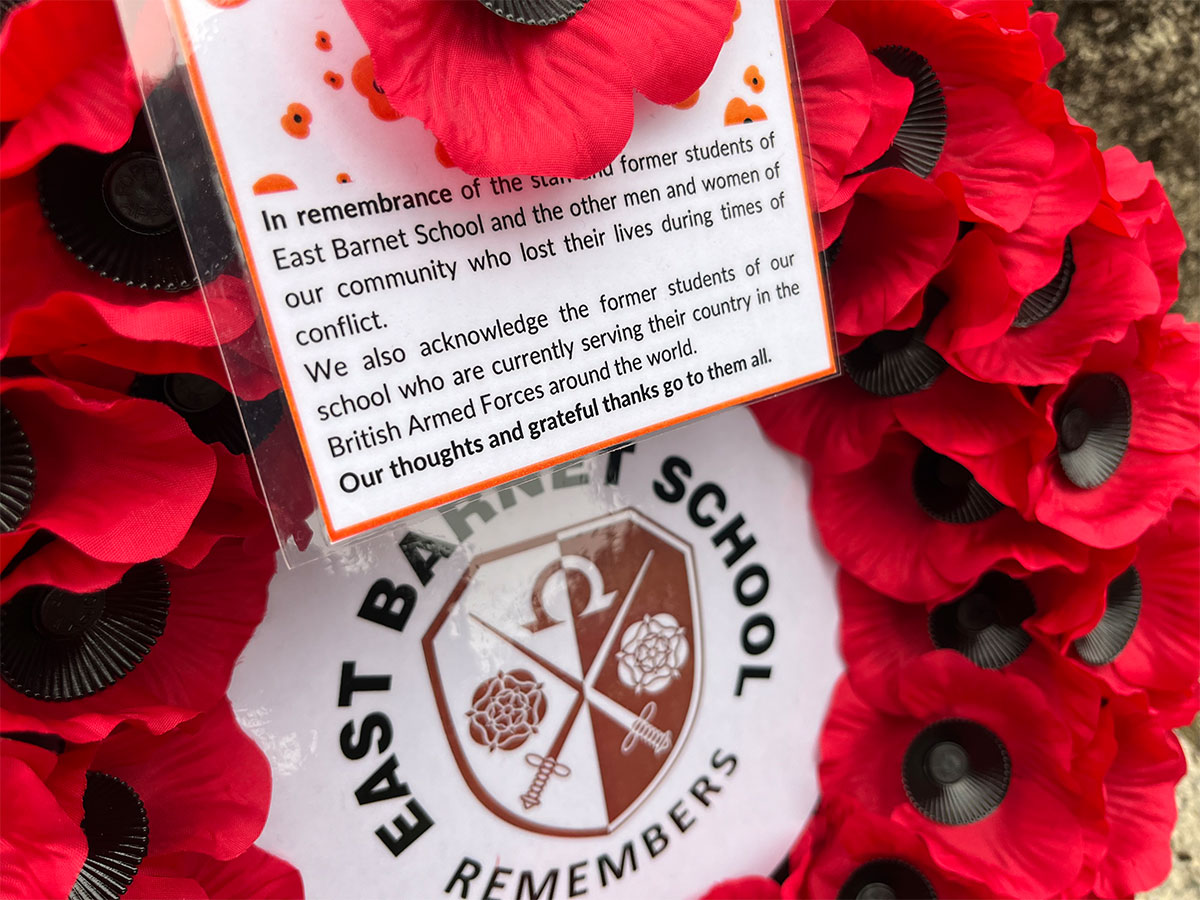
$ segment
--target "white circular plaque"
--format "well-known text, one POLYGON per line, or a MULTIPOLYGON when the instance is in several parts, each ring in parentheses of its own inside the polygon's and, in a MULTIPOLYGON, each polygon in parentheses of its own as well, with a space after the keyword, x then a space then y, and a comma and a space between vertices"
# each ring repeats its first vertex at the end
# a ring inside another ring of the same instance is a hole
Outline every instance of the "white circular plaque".
POLYGON ((500 900, 697 895, 721 878, 776 869, 816 801, 816 739, 837 673, 834 566, 821 549, 809 516, 807 475, 800 462, 765 442, 748 411, 739 409, 455 505, 418 525, 275 577, 267 616, 236 669, 231 694, 238 717, 272 760, 273 802, 260 845, 299 866, 309 896, 430 897, 500 900))

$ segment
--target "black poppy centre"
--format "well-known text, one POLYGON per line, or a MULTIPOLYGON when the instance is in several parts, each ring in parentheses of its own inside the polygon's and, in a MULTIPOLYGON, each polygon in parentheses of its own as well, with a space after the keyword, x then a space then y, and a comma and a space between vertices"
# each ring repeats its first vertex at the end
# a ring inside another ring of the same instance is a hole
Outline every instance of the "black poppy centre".
POLYGON ((86 787, 82 798, 84 815, 81 827, 86 837, 88 850, 86 859, 68 896, 68 900, 113 900, 125 894, 148 851, 149 823, 144 805, 138 794, 123 780, 105 773, 89 771, 86 777, 86 787))
POLYGON ((1099 622, 1090 632, 1073 642, 1074 650, 1085 663, 1094 666, 1104 665, 1114 661, 1131 639, 1140 617, 1143 591, 1140 575, 1135 567, 1131 566, 1109 584, 1107 589, 1105 610, 1099 622))
POLYGON ((170 600, 170 585, 161 563, 151 562, 134 565, 118 583, 101 591, 78 593, 42 584, 21 589, 0 610, 0 676, 9 686, 33 699, 58 702, 81 699, 108 688, 136 669, 164 631, 170 600))
POLYGON ((173 373, 164 375, 139 375, 128 389, 131 395, 164 403, 182 416, 195 436, 207 443, 221 443, 230 453, 244 453, 266 440, 281 420, 283 413, 283 403, 280 390, 270 393, 261 399, 238 401, 233 394, 211 379, 191 373, 173 373))
POLYGON ((918 454, 913 468, 912 481, 913 492, 921 508, 933 518, 946 524, 969 524, 987 519, 1002 509, 1003 505, 982 487, 966 467, 955 461, 926 447, 918 454))
POLYGON ((902 767, 902 779, 907 796, 915 808, 929 819, 947 825, 963 825, 978 821, 997 810, 1007 791, 1011 774, 1011 766, 1007 749, 997 736, 984 726, 966 719, 947 719, 929 725, 914 738, 905 754, 902 767))
POLYGON ((1125 382, 1113 374, 1093 374, 1076 380, 1056 403, 1054 414, 1054 422, 1058 438, 1058 459, 1064 476, 1075 486, 1082 489, 1092 489, 1100 486, 1115 474, 1125 456, 1132 428, 1132 400, 1125 382))
POLYGON ((909 48, 899 45, 887 45, 872 52, 893 74, 907 79, 913 83, 913 97, 908 110, 890 146, 881 158, 853 175, 865 174, 888 167, 902 167, 921 177, 928 177, 937 165, 946 142, 947 126, 947 112, 944 93, 937 75, 925 57, 909 48))
POLYGON ((0 406, 0 533, 10 532, 18 528, 30 511, 35 483, 36 467, 28 439, 16 418, 7 407, 0 406))
POLYGON ((575 16, 586 4, 589 0, 478 0, 486 9, 504 19, 518 24, 544 27, 561 23, 575 16))
POLYGON ((863 864, 854 870, 837 893, 838 900, 935 900, 936 894, 932 886, 920 871, 906 862, 896 859, 876 859, 863 864))
POLYGON ((986 573, 966 594, 935 608, 929 615, 928 624, 931 640, 936 648, 956 650, 982 668, 996 669, 1004 667, 1019 658, 1031 644, 1032 638, 1021 624, 1036 611, 1034 597, 1026 584, 1003 573, 994 571, 986 573))

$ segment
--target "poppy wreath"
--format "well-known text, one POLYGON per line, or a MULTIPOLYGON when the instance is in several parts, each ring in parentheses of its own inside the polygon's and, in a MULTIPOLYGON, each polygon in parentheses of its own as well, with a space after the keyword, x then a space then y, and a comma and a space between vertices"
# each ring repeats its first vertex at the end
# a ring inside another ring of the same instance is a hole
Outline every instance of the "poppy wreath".
MULTIPOLYGON (((0 334, 0 789, 0 897, 296 897, 303 893, 297 870, 254 846, 269 809, 270 769, 266 759, 236 722, 225 696, 234 664, 264 613, 277 543, 247 451, 289 438, 281 401, 266 374, 241 380, 234 396, 218 349, 247 355, 253 322, 243 283, 227 269, 228 252, 216 252, 198 273, 188 257, 111 2, 35 0, 0 6, 0 266, 4 270, 0 334), (219 342, 200 285, 224 328, 219 342)), ((303 543, 305 509, 281 527, 303 543)))
MULTIPOLYGON (((844 675, 835 691, 820 744, 821 802, 774 878, 752 873, 712 887, 709 898, 1130 896, 1165 878, 1183 754, 1172 732, 1200 710, 1200 412, 1200 327, 1173 314, 1183 238, 1154 169, 1074 120, 1046 76, 1063 57, 1053 17, 1004 0, 788 0, 810 140, 808 152, 844 376, 755 406, 766 435, 812 465, 812 516, 837 563, 844 675)), ((254 846, 269 805, 270 766, 235 721, 225 696, 233 664, 264 613, 276 538, 246 453, 295 439, 269 377, 228 382, 219 352, 254 354, 239 342, 256 326, 220 249, 196 270, 186 256, 110 2, 30 0, 0 5, 0 252, 5 294, 0 316, 0 770, 0 896, 297 897, 303 889, 297 870, 254 846), (115 183, 136 184, 137 204, 104 193, 115 183), (204 301, 219 308, 224 332, 215 336, 204 301)), ((738 9, 735 0, 343 1, 370 48, 374 82, 390 114, 420 118, 452 161, 473 174, 591 175, 621 151, 632 127, 634 91, 659 104, 685 101, 706 78, 738 9)), ((538 686, 511 672, 508 695, 481 685, 481 738, 499 742, 495 713, 521 707, 521 729, 538 726, 538 686)), ((305 498, 277 526, 303 544, 305 498)))
POLYGON ((1187 768, 1173 729, 1196 718, 1200 669, 1200 327, 1173 314, 1184 238, 1152 168, 1121 147, 1100 151, 1095 133, 1071 118, 1046 75, 1065 54, 1054 36, 1055 16, 991 0, 792 3, 797 58, 810 129, 810 157, 844 377, 759 403, 753 408, 767 436, 812 465, 812 517, 837 564, 844 674, 834 694, 820 743, 818 808, 775 876, 748 875, 714 886, 707 897, 1119 897, 1150 889, 1169 874, 1175 786, 1187 768))

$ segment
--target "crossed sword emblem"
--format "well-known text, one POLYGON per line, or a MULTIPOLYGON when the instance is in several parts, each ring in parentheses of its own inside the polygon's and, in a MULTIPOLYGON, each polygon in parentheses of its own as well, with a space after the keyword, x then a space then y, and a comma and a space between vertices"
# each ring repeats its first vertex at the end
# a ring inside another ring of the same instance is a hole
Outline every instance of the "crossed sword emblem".
POLYGON ((556 760, 585 701, 628 731, 621 745, 622 752, 628 754, 640 743, 648 745, 658 757, 670 749, 673 739, 672 732, 660 730, 650 722, 657 709, 653 701, 647 703, 638 715, 595 689, 594 684, 611 653, 618 635, 655 552, 649 550, 582 681, 555 664, 510 637, 472 613, 470 618, 512 646, 577 691, 575 700, 547 753, 543 755, 527 753, 524 761, 537 769, 528 788, 520 797, 525 810, 540 805, 540 797, 552 776, 565 777, 570 776, 570 769, 556 760))

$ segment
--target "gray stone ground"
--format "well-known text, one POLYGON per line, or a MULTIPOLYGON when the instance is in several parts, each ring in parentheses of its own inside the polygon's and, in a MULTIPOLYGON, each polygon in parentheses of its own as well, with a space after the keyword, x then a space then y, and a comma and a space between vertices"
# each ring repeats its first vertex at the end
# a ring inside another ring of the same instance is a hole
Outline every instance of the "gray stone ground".
MULTIPOLYGON (((1060 14, 1058 34, 1067 50, 1067 59, 1053 72, 1051 83, 1063 92, 1072 115, 1097 131, 1103 148, 1122 142, 1140 158, 1153 160, 1190 245, 1182 261, 1180 302, 1176 309, 1194 321, 1200 317, 1200 51, 1200 0, 1037 0, 1035 7, 1060 14)), ((1172 841, 1175 860, 1171 875, 1161 887, 1141 896, 1150 900, 1195 900, 1200 897, 1200 724, 1200 719, 1179 733, 1189 762, 1189 773, 1177 790, 1179 817, 1172 841)))
POLYGON ((1067 59, 1052 72, 1051 83, 1065 94, 1069 110, 1078 120, 1097 130, 1103 148, 1119 143, 1128 146, 1140 160, 1152 160, 1172 202, 1189 244, 1181 265, 1182 285, 1180 310, 1193 319, 1200 318, 1200 44, 1200 0, 1035 0, 1034 6, 1060 15, 1058 34, 1067 50, 1067 59))

